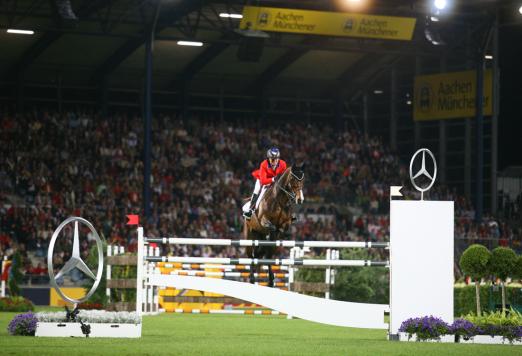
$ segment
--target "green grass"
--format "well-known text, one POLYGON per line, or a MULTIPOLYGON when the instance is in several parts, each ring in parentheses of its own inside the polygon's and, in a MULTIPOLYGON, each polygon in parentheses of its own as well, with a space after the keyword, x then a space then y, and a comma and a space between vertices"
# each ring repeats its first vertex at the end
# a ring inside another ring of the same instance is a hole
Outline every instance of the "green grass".
POLYGON ((469 355, 522 355, 522 346, 500 345, 476 345, 392 342, 386 340, 386 331, 380 330, 354 329, 328 326, 295 319, 289 320, 281 316, 202 315, 182 314, 166 314, 144 318, 143 337, 138 339, 52 338, 18 337, 9 336, 6 329, 9 322, 16 313, 0 313, 0 355, 72 355, 85 354, 129 355, 133 354, 150 355, 280 355, 288 354, 295 355, 469 355))

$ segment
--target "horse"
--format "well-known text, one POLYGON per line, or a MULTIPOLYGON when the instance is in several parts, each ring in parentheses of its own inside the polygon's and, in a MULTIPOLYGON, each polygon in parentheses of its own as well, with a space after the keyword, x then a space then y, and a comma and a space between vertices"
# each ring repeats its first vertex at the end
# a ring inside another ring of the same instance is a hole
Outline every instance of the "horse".
MULTIPOLYGON (((245 239, 254 240, 270 240, 272 241, 282 239, 288 231, 292 221, 292 209, 294 204, 302 204, 304 200, 303 190, 304 182, 304 164, 293 167, 288 167, 267 190, 261 199, 258 207, 249 220, 245 219, 244 227, 243 231, 245 239)), ((253 259, 260 258, 272 259, 275 253, 276 246, 253 246, 246 249, 247 254, 253 259)), ((260 266, 252 264, 250 271, 250 283, 254 283, 254 272, 260 272, 260 266)), ((268 266, 269 284, 270 288, 274 286, 274 276, 270 265, 268 266)))

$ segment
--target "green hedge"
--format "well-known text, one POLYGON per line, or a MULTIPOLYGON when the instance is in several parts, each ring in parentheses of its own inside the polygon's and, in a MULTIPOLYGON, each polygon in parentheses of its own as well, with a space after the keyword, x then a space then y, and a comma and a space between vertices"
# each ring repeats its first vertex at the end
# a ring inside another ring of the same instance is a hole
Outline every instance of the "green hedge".
MULTIPOLYGON (((385 304, 389 304, 389 269, 384 267, 343 267, 336 269, 335 283, 331 290, 332 299, 346 301, 385 304)), ((362 249, 360 250, 345 250, 341 251, 340 259, 345 260, 380 260, 385 259, 377 253, 362 249)), ((295 281, 310 282, 325 282, 325 269, 312 269, 302 268, 295 274, 295 281)), ((317 293, 316 296, 323 297, 323 293, 317 293)), ((324 254, 320 258, 325 259, 324 254)))
MULTIPOLYGON (((111 279, 137 279, 137 266, 121 266, 113 265, 111 269, 111 279)), ((93 295, 89 299, 87 302, 95 304, 100 304, 105 307, 107 306, 106 285, 106 271, 105 269, 98 287, 93 295)), ((130 302, 136 300, 136 289, 111 289, 111 302, 130 302)), ((88 264, 94 271, 98 263, 96 246, 92 246, 90 253, 86 263, 88 264)), ((88 289, 92 286, 92 280, 87 280, 84 287, 88 289)), ((106 245, 104 242, 104 250, 107 250, 106 245)), ((128 253, 124 254, 128 256, 128 253)))
MULTIPOLYGON (((466 315, 472 313, 476 313, 475 290, 475 285, 469 285, 467 286, 458 286, 454 288, 454 315, 459 316, 466 315)), ((495 305, 501 305, 501 291, 499 286, 493 287, 490 285, 482 285, 480 289, 481 301, 481 309, 483 312, 488 311, 494 311, 495 305)), ((506 286, 506 293, 507 303, 511 305, 512 308, 520 310, 522 307, 522 287, 506 286)))
POLYGON ((12 297, 0 298, 0 311, 5 312, 25 312, 34 310, 34 305, 30 300, 20 296, 14 296, 12 297))

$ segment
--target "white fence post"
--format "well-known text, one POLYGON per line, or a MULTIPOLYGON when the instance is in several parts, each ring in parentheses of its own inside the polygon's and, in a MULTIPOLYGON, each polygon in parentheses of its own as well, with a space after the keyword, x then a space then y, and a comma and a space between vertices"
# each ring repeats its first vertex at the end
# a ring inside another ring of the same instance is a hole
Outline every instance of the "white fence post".
MULTIPOLYGON (((325 283, 327 287, 326 291, 325 292, 325 299, 330 299, 330 290, 329 292, 330 287, 331 277, 331 273, 332 269, 331 266, 328 266, 325 271, 325 283)), ((331 249, 327 249, 326 252, 326 261, 331 260, 332 251, 331 249)))
MULTIPOLYGON (((291 288, 293 282, 294 284, 294 276, 295 270, 294 266, 289 266, 288 269, 288 289, 289 291, 293 290, 291 288)), ((296 255, 296 249, 299 249, 296 247, 294 247, 290 249, 290 254, 289 258, 291 259, 295 259, 296 255)), ((287 315, 287 319, 291 319, 293 318, 292 315, 287 315)))
MULTIPOLYGON (((154 312, 159 312, 159 288, 156 286, 151 286, 153 292, 152 295, 152 301, 153 305, 152 310, 154 312)), ((156 257, 160 257, 160 250, 159 246, 157 247, 156 247, 154 252, 155 252, 154 256, 156 257)), ((149 273, 153 273, 156 271, 154 271, 156 266, 154 263, 151 267, 151 272, 149 273)))
POLYGON ((136 312, 138 316, 142 316, 143 286, 143 279, 144 275, 143 271, 144 263, 144 248, 145 248, 144 244, 143 227, 138 227, 138 233, 137 256, 137 281, 136 285, 137 289, 136 294, 136 312))
MULTIPOLYGON (((2 279, 1 282, 1 284, 0 297, 4 298, 6 295, 6 281, 2 279)), ((6 269, 5 265, 7 264, 7 256, 4 256, 1 262, 0 277, 0 279, 3 275, 5 267, 6 269)))
MULTIPOLYGON (((106 273, 106 281, 107 285, 106 290, 107 302, 110 303, 111 301, 111 291, 109 287, 108 286, 109 282, 111 279, 111 272, 112 266, 108 263, 107 262, 106 273)), ((112 247, 111 245, 107 245, 107 256, 108 258, 112 256, 112 247)))

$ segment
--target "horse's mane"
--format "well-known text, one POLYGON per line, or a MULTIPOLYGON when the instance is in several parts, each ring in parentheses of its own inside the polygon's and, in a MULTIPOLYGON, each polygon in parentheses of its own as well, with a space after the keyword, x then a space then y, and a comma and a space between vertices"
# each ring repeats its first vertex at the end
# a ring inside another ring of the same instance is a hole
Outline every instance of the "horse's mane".
POLYGON ((283 183, 287 180, 289 175, 292 171, 292 166, 289 166, 284 172, 275 182, 275 184, 272 184, 266 193, 267 194, 272 194, 275 189, 277 184, 283 183))

